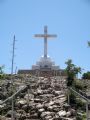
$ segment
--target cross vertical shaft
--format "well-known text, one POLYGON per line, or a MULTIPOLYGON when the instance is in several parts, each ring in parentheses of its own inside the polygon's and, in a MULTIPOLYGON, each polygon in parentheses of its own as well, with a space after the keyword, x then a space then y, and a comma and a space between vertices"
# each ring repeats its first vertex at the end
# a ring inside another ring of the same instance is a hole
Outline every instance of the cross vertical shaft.
MULTIPOLYGON (((47 58, 47 37, 44 37, 44 58, 47 58)), ((44 29, 44 35, 47 36, 47 26, 45 26, 44 29)))
POLYGON ((47 30, 47 26, 44 26, 44 34, 35 34, 35 38, 36 37, 44 38, 44 58, 47 58, 47 40, 48 38, 52 38, 57 37, 55 34, 51 35, 52 34, 48 34, 47 30))

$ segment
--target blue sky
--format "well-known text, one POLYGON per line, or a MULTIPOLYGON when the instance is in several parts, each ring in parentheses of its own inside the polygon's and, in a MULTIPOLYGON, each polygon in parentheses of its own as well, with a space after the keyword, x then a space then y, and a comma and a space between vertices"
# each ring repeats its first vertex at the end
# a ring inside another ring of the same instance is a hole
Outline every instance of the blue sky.
POLYGON ((11 64, 11 58, 12 44, 14 33, 16 37, 16 43, 15 58, 14 71, 17 65, 18 70, 19 69, 30 69, 32 65, 36 63, 36 61, 40 59, 40 58, 43 54, 43 41, 41 38, 40 40, 33 37, 35 33, 36 34, 39 33, 43 33, 43 28, 46 24, 48 27, 48 32, 51 34, 57 34, 58 38, 51 40, 48 41, 48 55, 54 60, 57 65, 60 65, 60 68, 64 68, 66 67, 65 63, 68 59, 72 59, 74 64, 81 67, 82 68, 86 70, 84 71, 89 71, 90 69, 90 48, 88 48, 87 43, 90 39, 90 0, 0 0, 0 65, 4 64, 5 66, 5 72, 9 73, 10 72, 11 64))

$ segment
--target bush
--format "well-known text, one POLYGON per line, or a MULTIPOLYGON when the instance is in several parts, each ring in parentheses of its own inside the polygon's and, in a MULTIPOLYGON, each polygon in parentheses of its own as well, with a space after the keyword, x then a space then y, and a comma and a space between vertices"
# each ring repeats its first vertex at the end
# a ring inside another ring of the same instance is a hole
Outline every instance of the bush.
POLYGON ((77 115, 76 120, 83 120, 82 116, 78 116, 77 115))
POLYGON ((77 109, 85 110, 85 103, 81 100, 80 99, 76 99, 77 109))
POLYGON ((87 85, 82 82, 83 81, 78 80, 74 80, 74 85, 73 83, 74 88, 78 91, 80 90, 85 91, 87 89, 87 85))
POLYGON ((0 79, 4 79, 4 74, 0 74, 0 79))
POLYGON ((76 104, 76 97, 74 93, 70 93, 70 97, 69 95, 70 99, 70 104, 76 104))
POLYGON ((86 120, 86 114, 84 113, 78 112, 76 118, 76 120, 86 120))
POLYGON ((90 72, 87 72, 83 74, 82 77, 84 79, 90 79, 90 72))

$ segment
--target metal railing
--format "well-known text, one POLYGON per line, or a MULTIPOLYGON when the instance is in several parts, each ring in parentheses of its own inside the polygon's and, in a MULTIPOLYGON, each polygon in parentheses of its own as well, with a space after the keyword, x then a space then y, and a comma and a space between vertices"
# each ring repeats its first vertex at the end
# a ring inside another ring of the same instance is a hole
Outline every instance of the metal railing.
MULTIPOLYGON (((89 99, 83 95, 82 95, 78 92, 72 88, 70 87, 69 86, 68 91, 73 91, 71 92, 73 92, 86 101, 86 120, 90 120, 89 115, 88 104, 90 103, 90 99, 89 99)), ((68 103, 70 103, 69 94, 69 92, 68 93, 68 103)))

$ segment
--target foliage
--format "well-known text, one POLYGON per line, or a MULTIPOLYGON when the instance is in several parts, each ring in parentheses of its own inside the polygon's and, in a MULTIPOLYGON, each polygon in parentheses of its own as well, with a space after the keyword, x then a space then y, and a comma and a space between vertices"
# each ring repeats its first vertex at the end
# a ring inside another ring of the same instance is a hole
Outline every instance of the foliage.
POLYGON ((89 71, 87 72, 82 75, 82 79, 90 79, 90 72, 89 71))
POLYGON ((2 74, 0 74, 0 79, 3 79, 4 77, 4 75, 2 74))
POLYGON ((74 93, 72 92, 70 92, 70 97, 69 95, 70 100, 70 104, 76 104, 76 97, 74 93))
POLYGON ((83 99, 76 99, 76 103, 77 107, 76 105, 77 109, 84 110, 85 110, 85 105, 87 104, 83 101, 81 100, 83 99))
POLYGON ((82 117, 83 116, 77 116, 76 119, 79 120, 83 120, 82 117))
POLYGON ((10 80, 11 79, 11 75, 9 74, 0 74, 0 79, 5 79, 10 80))
POLYGON ((72 105, 75 104, 77 109, 79 108, 83 108, 85 105, 85 104, 82 100, 78 99, 76 99, 76 95, 74 93, 70 93, 70 102, 72 105))
POLYGON ((88 45, 90 48, 90 41, 88 41, 88 45))
POLYGON ((87 85, 85 84, 80 80, 75 80, 74 83, 74 87, 77 91, 81 90, 85 91, 87 89, 87 85))
POLYGON ((78 111, 76 118, 76 120, 86 120, 86 114, 78 111))
POLYGON ((75 76, 79 74, 77 73, 81 73, 81 68, 76 66, 76 65, 73 64, 71 59, 70 59, 64 63, 67 65, 67 66, 65 70, 67 74, 67 86, 72 86, 73 83, 75 78, 77 77, 75 76))
POLYGON ((8 77, 8 75, 6 74, 0 74, 0 79, 7 79, 8 77))

